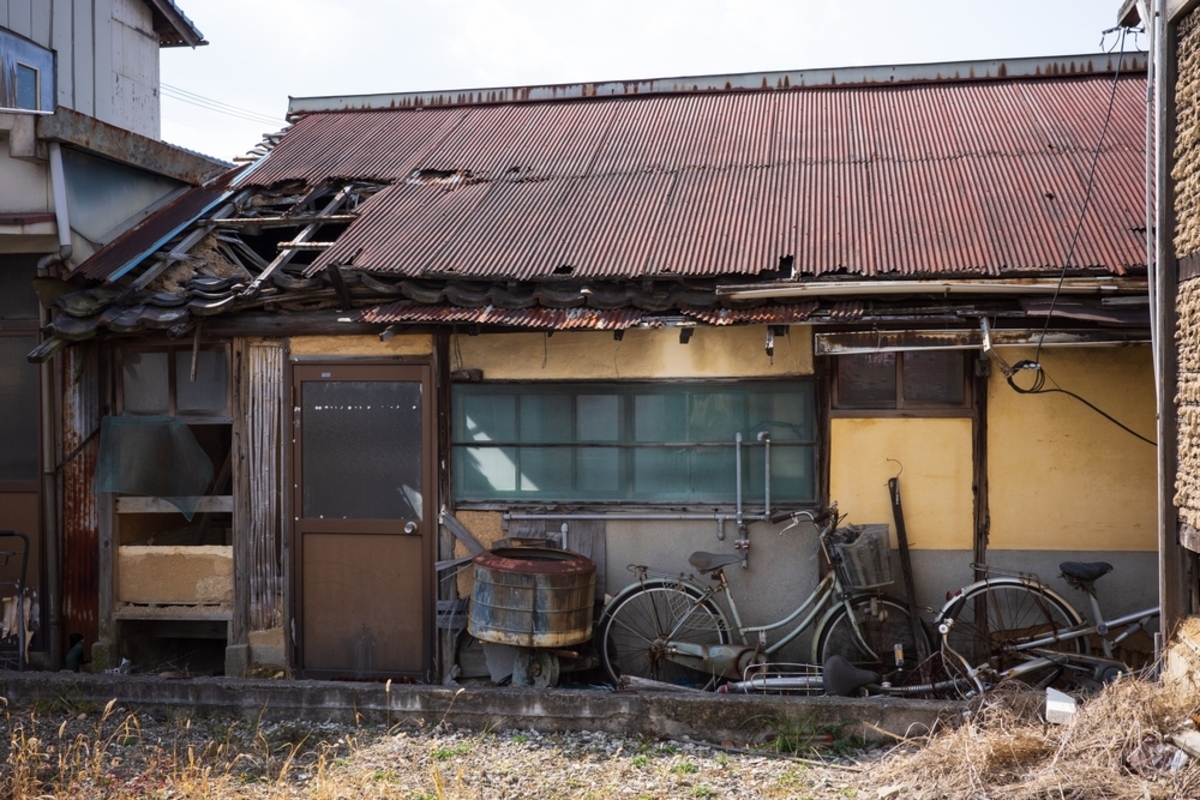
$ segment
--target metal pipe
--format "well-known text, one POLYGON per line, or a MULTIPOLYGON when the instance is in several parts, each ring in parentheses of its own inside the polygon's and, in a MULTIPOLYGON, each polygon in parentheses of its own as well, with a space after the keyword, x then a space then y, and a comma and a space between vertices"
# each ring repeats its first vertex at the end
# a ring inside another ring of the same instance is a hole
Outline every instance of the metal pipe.
POLYGON ((950 281, 928 280, 856 281, 785 283, 764 286, 742 285, 718 286, 715 291, 716 296, 737 300, 796 297, 825 297, 851 295, 877 296, 902 294, 953 295, 1023 295, 1117 294, 1121 291, 1140 291, 1140 282, 1132 283, 1128 280, 1087 278, 1067 279, 1063 281, 1060 290, 1058 279, 1025 279, 976 281, 968 279, 950 281))
POLYGON ((743 527, 742 476, 742 466, 741 455, 742 435, 740 431, 735 434, 735 458, 736 480, 736 521, 740 533, 743 527))
MULTIPOLYGON (((55 424, 53 359, 47 359, 39 367, 39 402, 42 473, 42 508, 47 586, 44 595, 47 599, 49 656, 51 668, 57 670, 62 664, 61 627, 61 586, 57 480, 55 466, 57 462, 55 424)), ((52 267, 66 263, 72 252, 64 169, 60 144, 52 141, 48 146, 51 184, 59 243, 59 250, 37 261, 37 276, 50 277, 52 267)), ((39 325, 44 330, 51 322, 49 309, 39 306, 39 325)))
POLYGON ((770 433, 767 431, 762 431, 757 436, 757 440, 763 443, 765 452, 764 457, 764 516, 769 518, 771 513, 770 492, 771 477, 770 470, 770 433))

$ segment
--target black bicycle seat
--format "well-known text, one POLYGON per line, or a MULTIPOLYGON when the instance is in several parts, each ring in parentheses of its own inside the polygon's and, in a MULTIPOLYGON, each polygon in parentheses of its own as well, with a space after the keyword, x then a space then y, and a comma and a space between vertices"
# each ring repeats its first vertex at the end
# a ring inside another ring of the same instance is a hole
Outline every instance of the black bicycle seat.
POLYGON ((1092 582, 1113 570, 1113 566, 1106 562, 1062 562, 1059 567, 1064 578, 1087 582, 1092 582))
POLYGON ((721 567, 742 562, 742 556, 734 554, 716 554, 700 551, 691 554, 688 562, 702 572, 707 572, 721 567))
POLYGON ((843 697, 849 697, 854 695, 861 689, 872 684, 878 684, 882 678, 877 672, 856 667, 841 655, 835 654, 827 658, 823 666, 823 686, 827 695, 843 697))

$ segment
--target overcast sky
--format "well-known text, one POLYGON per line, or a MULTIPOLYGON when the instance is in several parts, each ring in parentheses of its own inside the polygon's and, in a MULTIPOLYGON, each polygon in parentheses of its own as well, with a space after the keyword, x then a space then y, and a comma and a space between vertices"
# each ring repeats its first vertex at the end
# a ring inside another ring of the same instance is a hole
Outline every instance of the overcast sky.
MULTIPOLYGON (((227 160, 258 144, 263 133, 281 128, 289 97, 460 89, 791 70, 812 68, 1100 53, 1103 31, 1114 26, 1120 0, 589 0, 585 2, 524 0, 179 0, 179 4, 211 44, 195 49, 163 49, 161 62, 163 139, 227 160)), ((1146 37, 1128 37, 1125 49, 1145 49, 1146 37)), ((1104 49, 1117 45, 1115 33, 1108 35, 1104 49)))

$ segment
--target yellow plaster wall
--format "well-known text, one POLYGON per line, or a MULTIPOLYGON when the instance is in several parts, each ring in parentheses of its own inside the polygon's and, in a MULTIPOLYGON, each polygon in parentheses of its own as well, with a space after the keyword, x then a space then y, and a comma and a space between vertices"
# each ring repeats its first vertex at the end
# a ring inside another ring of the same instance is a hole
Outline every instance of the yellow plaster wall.
POLYGON ((433 351, 433 336, 426 334, 396 335, 385 342, 381 342, 378 336, 373 335, 351 336, 310 336, 294 337, 290 339, 290 354, 294 356, 372 356, 376 357, 422 355, 430 355, 433 351))
POLYGON ((900 473, 900 488, 906 527, 910 548, 932 550, 969 550, 973 547, 972 420, 961 418, 911 418, 877 417, 873 418, 836 418, 831 421, 830 499, 838 501, 840 513, 849 514, 847 524, 889 523, 895 547, 895 528, 887 481, 900 473))
MULTIPOLYGON (((1074 399, 1062 394, 1017 394, 995 369, 989 383, 988 412, 988 463, 991 524, 989 550, 1059 550, 1152 551, 1156 549, 1156 449, 1130 435, 1074 399)), ((1057 386, 1078 394, 1147 438, 1155 438, 1155 400, 1151 350, 1146 346, 1119 348, 1079 348, 1043 350, 1039 357, 1048 377, 1047 388, 1057 386)), ((1002 356, 1010 363, 1035 356, 1033 351, 1004 349, 1002 356)), ((1029 386, 1032 373, 1018 373, 1017 385, 1029 386)))
POLYGON ((688 344, 680 344, 678 329, 626 331, 622 341, 615 341, 611 332, 556 332, 552 337, 540 333, 457 335, 450 345, 453 368, 481 369, 485 380, 700 378, 739 377, 762 377, 813 374, 811 329, 806 326, 790 326, 788 335, 775 337, 774 358, 764 353, 767 328, 763 326, 697 327, 688 344))

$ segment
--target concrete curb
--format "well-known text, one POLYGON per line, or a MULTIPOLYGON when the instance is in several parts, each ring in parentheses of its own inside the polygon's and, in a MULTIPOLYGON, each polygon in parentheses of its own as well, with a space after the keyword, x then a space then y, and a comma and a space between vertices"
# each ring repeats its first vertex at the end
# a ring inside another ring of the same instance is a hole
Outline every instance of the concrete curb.
POLYGON ((878 742, 898 736, 920 736, 938 726, 961 718, 962 703, 885 698, 848 698, 734 695, 646 691, 628 692, 582 689, 465 688, 419 685, 351 682, 209 678, 176 679, 138 675, 98 675, 38 672, 0 672, 0 688, 12 708, 87 703, 101 708, 113 699, 131 711, 169 709, 199 715, 222 714, 241 718, 290 721, 432 725, 442 722, 468 730, 531 729, 542 731, 595 731, 713 742, 750 742, 789 723, 840 728, 841 734, 878 742))

